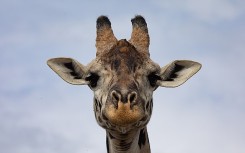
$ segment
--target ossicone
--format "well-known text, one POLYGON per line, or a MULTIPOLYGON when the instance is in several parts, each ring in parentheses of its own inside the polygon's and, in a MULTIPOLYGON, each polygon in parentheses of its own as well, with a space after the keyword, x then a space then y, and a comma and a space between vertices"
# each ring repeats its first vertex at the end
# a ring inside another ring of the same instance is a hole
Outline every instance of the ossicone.
POLYGON ((98 18, 96 24, 97 33, 96 40, 96 46, 97 50, 96 55, 100 55, 99 54, 108 50, 117 42, 117 40, 113 33, 113 31, 111 27, 111 23, 107 16, 101 16, 99 17, 98 18))
POLYGON ((129 41, 131 44, 135 46, 137 50, 144 53, 149 54, 149 48, 150 40, 148 32, 147 24, 145 20, 142 16, 138 15, 136 15, 132 20, 131 18, 132 26, 132 30, 131 39, 129 41))

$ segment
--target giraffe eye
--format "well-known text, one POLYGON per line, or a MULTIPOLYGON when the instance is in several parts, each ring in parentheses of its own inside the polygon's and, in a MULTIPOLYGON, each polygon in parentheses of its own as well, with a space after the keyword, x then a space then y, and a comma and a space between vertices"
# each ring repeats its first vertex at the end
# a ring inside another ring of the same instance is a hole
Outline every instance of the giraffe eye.
POLYGON ((97 83, 99 79, 99 75, 98 75, 95 73, 90 73, 90 75, 84 79, 87 81, 89 81, 89 86, 93 88, 95 88, 97 85, 97 83))
POLYGON ((161 80, 161 77, 157 75, 153 72, 154 73, 150 73, 148 76, 148 79, 151 86, 154 87, 156 86, 156 82, 159 80, 161 80))

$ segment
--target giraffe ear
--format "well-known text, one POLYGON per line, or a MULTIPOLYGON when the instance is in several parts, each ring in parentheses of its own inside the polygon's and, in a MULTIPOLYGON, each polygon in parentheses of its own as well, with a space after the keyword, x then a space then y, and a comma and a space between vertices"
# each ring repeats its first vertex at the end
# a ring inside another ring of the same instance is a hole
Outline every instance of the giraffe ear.
POLYGON ((86 67, 81 64, 75 60, 70 58, 52 58, 47 61, 48 66, 56 73, 65 81, 71 84, 76 85, 85 85, 89 83, 85 80, 86 72, 87 72, 86 67))
POLYGON ((157 81, 157 83, 159 86, 166 87, 176 87, 181 85, 184 83, 201 69, 201 64, 197 62, 185 60, 177 60, 175 61, 174 61, 162 68, 161 69, 160 76, 162 79, 157 81))

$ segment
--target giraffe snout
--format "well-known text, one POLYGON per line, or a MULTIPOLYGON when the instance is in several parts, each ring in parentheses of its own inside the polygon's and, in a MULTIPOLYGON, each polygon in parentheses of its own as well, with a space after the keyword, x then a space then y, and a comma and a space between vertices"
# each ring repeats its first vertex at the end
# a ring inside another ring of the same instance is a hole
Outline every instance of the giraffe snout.
POLYGON ((121 92, 114 90, 110 93, 110 99, 111 101, 107 106, 105 110, 105 115, 112 124, 120 126, 125 126, 138 122, 142 117, 143 119, 144 114, 141 107, 137 105, 137 93, 133 91, 129 92, 121 92))

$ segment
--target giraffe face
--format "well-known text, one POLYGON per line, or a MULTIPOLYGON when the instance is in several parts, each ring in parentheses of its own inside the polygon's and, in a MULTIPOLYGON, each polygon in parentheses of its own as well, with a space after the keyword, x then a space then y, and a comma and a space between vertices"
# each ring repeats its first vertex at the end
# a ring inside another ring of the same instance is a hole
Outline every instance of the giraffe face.
POLYGON ((196 73, 201 68, 201 64, 193 61, 181 60, 176 60, 161 68, 150 59, 149 48, 149 36, 146 22, 142 16, 137 16, 131 20, 133 27, 131 38, 129 41, 116 39, 111 28, 111 24, 108 18, 104 16, 102 16, 97 19, 97 29, 96 46, 97 50, 96 57, 91 63, 86 66, 71 58, 55 58, 48 60, 47 64, 64 80, 70 84, 81 85, 87 85, 94 91, 94 110, 96 119, 99 125, 106 129, 117 131, 124 133, 131 130, 140 128, 146 125, 150 119, 153 105, 152 98, 153 91, 159 86, 166 87, 176 87, 182 84, 196 73))
POLYGON ((89 85, 94 92, 94 110, 97 121, 99 125, 107 129, 115 130, 123 132, 144 126, 149 122, 152 111, 152 93, 157 87, 156 83, 158 79, 157 75, 161 71, 160 67, 149 58, 149 56, 140 52, 131 44, 126 40, 120 40, 107 52, 100 55, 93 61, 89 65, 89 74, 88 80, 91 79, 89 85))

